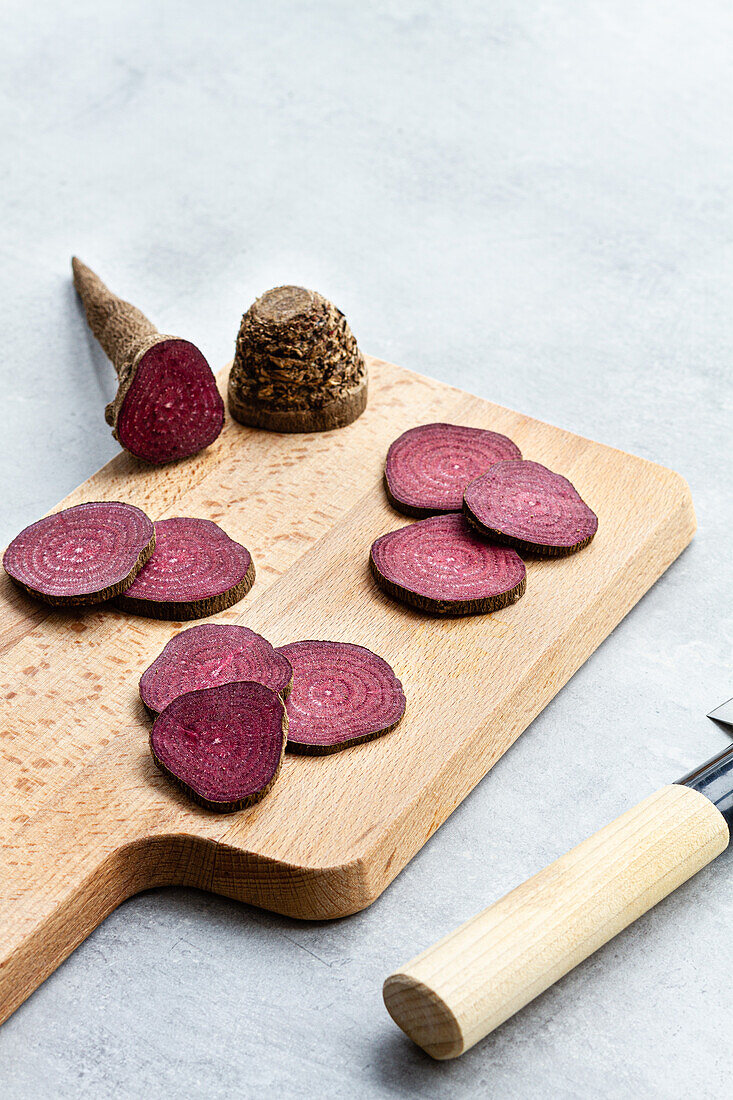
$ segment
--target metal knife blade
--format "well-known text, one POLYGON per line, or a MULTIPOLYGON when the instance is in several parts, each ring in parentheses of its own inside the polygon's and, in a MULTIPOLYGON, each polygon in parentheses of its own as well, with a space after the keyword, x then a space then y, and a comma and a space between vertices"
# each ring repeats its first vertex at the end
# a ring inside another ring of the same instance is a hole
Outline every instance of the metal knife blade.
POLYGON ((733 727, 733 697, 707 714, 708 717, 716 721, 727 725, 733 727))

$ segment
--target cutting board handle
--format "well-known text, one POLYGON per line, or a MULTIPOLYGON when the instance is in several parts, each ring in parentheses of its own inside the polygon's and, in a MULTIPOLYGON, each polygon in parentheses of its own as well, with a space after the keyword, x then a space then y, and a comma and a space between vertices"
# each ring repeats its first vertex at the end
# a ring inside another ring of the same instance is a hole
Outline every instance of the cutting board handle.
POLYGON ((153 886, 173 884, 204 885, 210 877, 207 854, 208 845, 186 835, 162 835, 128 841, 120 828, 119 836, 109 833, 87 848, 90 837, 70 823, 61 837, 41 814, 15 843, 5 845, 0 852, 0 1024, 6 1019, 101 922, 114 909, 133 894, 153 886))
POLYGON ((729 844, 729 830, 724 817, 702 793, 677 784, 662 788, 388 977, 384 986, 384 1000, 390 1014, 407 1035, 436 1059, 448 1059, 463 1053, 720 854, 729 844))

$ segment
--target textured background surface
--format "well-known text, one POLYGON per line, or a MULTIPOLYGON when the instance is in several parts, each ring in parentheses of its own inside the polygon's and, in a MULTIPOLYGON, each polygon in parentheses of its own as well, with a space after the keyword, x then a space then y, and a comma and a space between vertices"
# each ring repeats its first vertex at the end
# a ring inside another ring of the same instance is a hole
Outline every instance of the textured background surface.
POLYGON ((449 3, 123 3, 6 3, 0 18, 2 177, 2 541, 6 541, 116 452, 102 410, 114 390, 112 372, 87 335, 68 275, 73 250, 144 308, 163 329, 193 338, 217 367, 230 356, 241 311, 267 286, 288 281, 315 287, 337 301, 368 351, 680 470, 691 483, 700 525, 697 540, 370 910, 329 926, 300 924, 194 891, 163 890, 133 899, 116 912, 0 1030, 0 1081, 4 1097, 272 1096, 394 1097, 721 1097, 729 1094, 733 955, 733 857, 726 855, 461 1060, 436 1065, 400 1035, 383 1010, 379 986, 388 971, 651 791, 725 745, 728 736, 703 713, 733 693, 730 538, 731 364, 733 337, 731 8, 723 2, 449 3))

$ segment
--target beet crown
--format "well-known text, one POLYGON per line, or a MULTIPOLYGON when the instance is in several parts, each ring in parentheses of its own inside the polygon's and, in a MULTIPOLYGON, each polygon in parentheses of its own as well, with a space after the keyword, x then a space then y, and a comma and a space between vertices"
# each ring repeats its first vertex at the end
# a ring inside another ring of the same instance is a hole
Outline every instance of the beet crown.
POLYGON ((245 424, 283 432, 321 431, 342 427, 356 419, 367 405, 367 372, 364 358, 344 316, 333 304, 314 291, 295 286, 281 286, 269 290, 252 304, 242 319, 228 385, 228 406, 233 417, 245 424))

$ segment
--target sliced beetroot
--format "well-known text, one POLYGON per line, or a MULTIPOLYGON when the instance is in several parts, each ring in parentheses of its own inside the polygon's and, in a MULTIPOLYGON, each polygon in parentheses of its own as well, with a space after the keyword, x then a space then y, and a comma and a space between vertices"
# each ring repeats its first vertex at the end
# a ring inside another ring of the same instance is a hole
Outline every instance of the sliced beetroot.
POLYGON ((116 600, 117 605, 125 611, 160 619, 183 620, 199 618, 214 614, 238 602, 251 589, 255 575, 254 564, 248 549, 230 538, 214 521, 187 517, 178 517, 156 522, 156 551, 129 589, 116 600))
POLYGON ((159 714, 176 698, 188 692, 214 687, 229 682, 250 681, 261 683, 284 698, 292 685, 293 670, 286 657, 276 651, 264 637, 243 626, 208 623, 183 631, 170 640, 158 657, 143 674, 140 681, 140 697, 150 713, 159 714))
POLYGON ((583 548, 592 540, 598 528, 598 518, 567 479, 536 462, 520 460, 498 464, 468 486, 464 496, 464 513, 469 522, 479 531, 492 539, 528 552, 551 556, 567 555, 583 548))
POLYGON ((299 753, 323 755, 373 739, 393 729, 403 717, 406 702, 401 683, 385 660, 364 647, 349 643, 310 640, 286 644, 276 651, 286 657, 294 671, 293 688, 286 704, 289 718, 288 749, 299 753))
POLYGON ((437 513, 461 512, 463 493, 468 484, 498 461, 521 458, 520 449, 507 436, 488 430, 445 423, 431 423, 410 429, 397 438, 389 447, 384 476, 385 489, 390 502, 398 511, 411 516, 422 517, 437 513))
POLYGON ((121 502, 90 502, 70 507, 27 526, 11 543, 3 556, 3 566, 13 581, 36 598, 54 606, 73 606, 99 603, 115 597, 131 584, 152 553, 155 545, 155 533, 152 521, 137 507, 121 502))
POLYGON ((427 518, 379 537, 372 545, 370 559, 371 570, 378 585, 391 597, 424 611, 439 615, 459 615, 491 612, 507 606, 521 597, 525 590, 526 574, 524 563, 514 550, 488 542, 473 532, 461 515, 452 514, 427 518))
POLYGON ((155 720, 150 737, 151 752, 157 765, 193 800, 210 809, 225 812, 241 809, 260 800, 269 790, 278 776, 287 737, 287 716, 281 697, 263 685, 251 682, 237 682, 187 693, 174 700, 155 720))
POLYGON ((182 339, 165 338, 156 343, 141 355, 137 361, 134 376, 125 391, 117 412, 115 431, 120 444, 133 454, 151 463, 158 464, 193 455, 213 443, 221 432, 224 419, 224 407, 211 368, 201 352, 194 344, 182 339))
POLYGON ((74 280, 91 329, 116 369, 119 385, 115 398, 107 407, 105 415, 116 439, 132 454, 151 463, 159 464, 192 455, 213 443, 223 428, 224 407, 213 373, 200 350, 188 341, 161 334, 140 310, 111 292, 93 271, 75 257, 72 261, 74 280))

